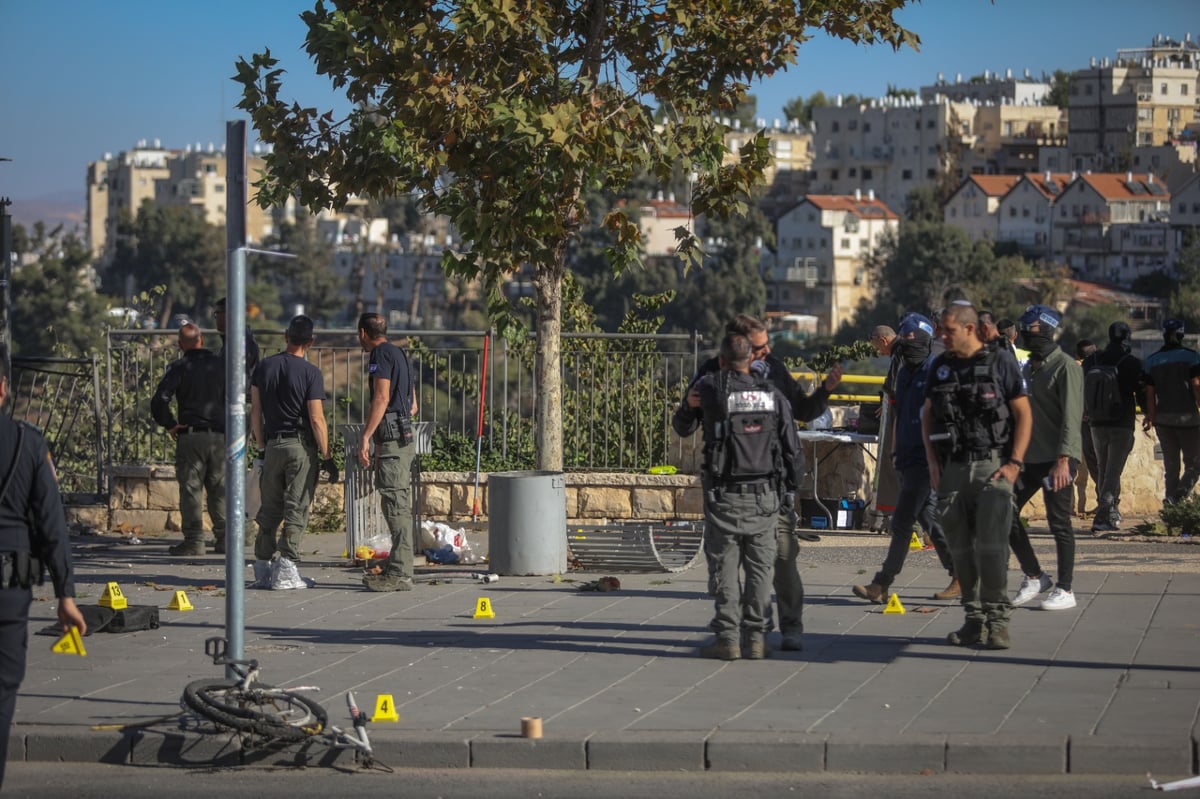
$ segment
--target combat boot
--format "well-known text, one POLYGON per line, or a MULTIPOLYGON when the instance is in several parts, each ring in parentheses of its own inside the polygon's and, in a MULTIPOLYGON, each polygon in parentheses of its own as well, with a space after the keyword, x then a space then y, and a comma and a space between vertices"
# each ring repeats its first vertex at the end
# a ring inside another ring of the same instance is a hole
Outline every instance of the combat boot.
POLYGON ((704 645, 699 648, 699 655, 703 658, 716 659, 728 661, 736 660, 740 658, 740 654, 739 647, 736 641, 718 638, 711 643, 704 645))
POLYGON ((854 595, 862 599, 867 600, 875 604, 882 604, 886 601, 887 595, 887 587, 877 582, 873 582, 865 586, 853 586, 852 591, 854 595))
POLYGON ((771 651, 767 645, 763 635, 758 634, 749 636, 746 642, 745 657, 749 660, 760 660, 768 658, 771 651))
POLYGON ((1011 642, 1007 623, 999 623, 993 622, 988 624, 988 632, 986 648, 992 650, 1001 650, 1010 648, 1011 642))
POLYGON ((206 554, 205 546, 203 540, 185 540, 182 543, 170 546, 168 551, 171 556, 187 556, 202 555, 206 554))
POLYGON ((983 621, 976 619, 967 619, 963 626, 958 630, 949 634, 946 640, 951 644, 957 646, 971 646, 985 641, 986 635, 983 621))
POLYGON ((946 600, 957 599, 961 597, 961 587, 958 578, 953 578, 948 586, 943 590, 934 594, 933 597, 936 600, 946 600))

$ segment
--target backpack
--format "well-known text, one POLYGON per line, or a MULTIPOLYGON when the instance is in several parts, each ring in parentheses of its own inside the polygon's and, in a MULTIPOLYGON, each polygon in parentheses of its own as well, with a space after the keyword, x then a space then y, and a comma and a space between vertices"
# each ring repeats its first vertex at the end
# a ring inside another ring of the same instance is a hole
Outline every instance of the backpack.
POLYGON ((1118 377, 1118 365, 1129 355, 1125 355, 1115 364, 1100 363, 1098 357, 1084 375, 1084 408, 1089 421, 1104 423, 1120 421, 1124 410, 1123 398, 1118 377))
POLYGON ((728 372, 722 372, 716 384, 723 399, 725 418, 716 425, 716 440, 709 459, 709 472, 718 480, 744 481, 773 478, 779 475, 782 463, 778 432, 779 409, 770 382, 759 379, 753 388, 731 388, 728 384, 728 372))

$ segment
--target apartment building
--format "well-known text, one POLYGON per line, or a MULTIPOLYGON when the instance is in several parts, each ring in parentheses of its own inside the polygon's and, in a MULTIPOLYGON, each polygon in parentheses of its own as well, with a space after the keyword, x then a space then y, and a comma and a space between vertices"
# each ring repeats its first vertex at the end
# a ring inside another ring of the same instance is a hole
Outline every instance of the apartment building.
POLYGON ((1000 175, 971 175, 958 187, 944 205, 943 209, 945 222, 963 229, 972 241, 996 241, 998 237, 998 211, 1001 199, 1021 180, 1018 176, 1000 175))
MULTIPOLYGON (((143 139, 132 149, 113 155, 106 153, 102 159, 87 165, 87 237, 93 253, 98 259, 109 257, 122 213, 134 216, 144 201, 149 200, 161 207, 176 206, 194 208, 210 224, 224 226, 226 217, 225 153, 211 144, 205 150, 198 144, 179 150, 163 148, 158 140, 148 143, 143 139)), ((273 232, 272 214, 251 201, 247 207, 247 236, 252 241, 260 241, 273 232)), ((252 155, 247 158, 248 174, 253 175, 264 168, 265 162, 260 156, 252 155)))
POLYGON ((695 220, 689 207, 677 201, 673 193, 665 195, 660 192, 656 197, 641 204, 638 209, 638 220, 643 242, 642 252, 645 257, 674 257, 678 241, 675 233, 676 228, 683 227, 691 230, 695 229, 695 220))
POLYGON ((1193 178, 1177 192, 1173 192, 1171 196, 1172 211, 1170 217, 1172 226, 1181 231, 1190 228, 1197 228, 1197 234, 1200 234, 1200 173, 1193 178))
POLYGON ((1017 105, 1006 102, 1001 104, 983 104, 976 109, 971 130, 973 138, 961 157, 963 174, 1020 175, 1037 170, 1042 149, 1065 146, 1067 139, 1067 117, 1057 106, 1017 105))
POLYGON ((816 317, 818 333, 825 335, 834 332, 843 322, 851 319, 860 302, 867 301, 873 294, 867 259, 884 237, 898 231, 899 219, 896 213, 870 190, 843 195, 807 195, 800 203, 780 217, 777 224, 777 252, 773 262, 766 265, 764 277, 767 293, 767 311, 816 317))
POLYGON ((1171 196, 1166 187, 1151 173, 1085 173, 1069 184, 1054 204, 1053 246, 1056 257, 1066 262, 1080 278, 1128 286, 1139 276, 1170 269, 1174 262, 1176 243, 1169 220, 1171 196))
MULTIPOLYGON (((478 301, 480 294, 478 280, 453 284, 447 279, 441 264, 443 244, 433 235, 418 235, 394 240, 385 246, 361 246, 355 242, 346 241, 335 247, 332 266, 345 283, 346 321, 353 322, 357 313, 372 311, 384 314, 392 327, 439 329, 449 326, 454 302, 478 301)), ((371 220, 385 225, 387 220, 371 220)))
POLYGON ((1069 102, 1070 130, 1068 145, 1069 168, 1077 170, 1112 170, 1129 163, 1128 159, 1134 148, 1163 145, 1178 138, 1187 126, 1199 119, 1197 97, 1200 86, 1200 49, 1188 34, 1182 42, 1158 35, 1148 47, 1119 50, 1116 59, 1092 59, 1089 67, 1074 72, 1069 102))
POLYGON ((938 73, 936 83, 920 87, 919 96, 923 102, 931 103, 941 96, 953 102, 971 102, 979 104, 1030 106, 1041 106, 1050 91, 1050 85, 1032 78, 1028 69, 1024 70, 1023 78, 1014 78, 1012 70, 1007 68, 1004 75, 986 69, 981 75, 972 77, 964 81, 960 72, 953 83, 948 82, 942 73, 938 73))
POLYGON ((996 212, 997 231, 995 240, 999 243, 1010 243, 1015 245, 1024 256, 1031 258, 1047 258, 1051 255, 1050 250, 1054 221, 1054 202, 1078 175, 1063 173, 1044 172, 1024 174, 1000 200, 996 212))
POLYGON ((758 119, 754 130, 743 130, 739 121, 732 121, 725 137, 726 153, 723 160, 727 164, 737 163, 742 145, 759 131, 765 132, 769 139, 769 146, 772 157, 770 164, 764 172, 765 184, 771 186, 775 182, 778 173, 806 174, 812 167, 814 158, 812 133, 797 122, 791 121, 784 123, 777 119, 768 127, 766 119, 758 119))

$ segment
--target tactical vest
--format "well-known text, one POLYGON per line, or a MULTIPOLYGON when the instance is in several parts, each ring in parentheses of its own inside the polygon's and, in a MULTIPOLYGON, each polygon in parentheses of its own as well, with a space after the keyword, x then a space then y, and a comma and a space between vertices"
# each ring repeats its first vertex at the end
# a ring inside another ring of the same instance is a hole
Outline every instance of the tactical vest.
POLYGON ((970 369, 971 381, 965 383, 960 380, 960 371, 953 368, 941 357, 932 365, 933 378, 938 383, 929 390, 934 431, 931 438, 940 451, 948 455, 979 453, 989 450, 1007 450, 1011 442, 1012 424, 1010 409, 997 378, 995 365, 999 355, 995 349, 985 347, 982 351, 983 355, 975 358, 970 369), (948 370, 949 376, 941 371, 948 370))
POLYGON ((752 388, 733 388, 729 386, 729 373, 722 371, 716 381, 725 416, 714 425, 714 439, 706 451, 705 471, 718 484, 774 479, 781 473, 782 458, 778 435, 779 413, 776 397, 769 382, 760 378, 752 388))

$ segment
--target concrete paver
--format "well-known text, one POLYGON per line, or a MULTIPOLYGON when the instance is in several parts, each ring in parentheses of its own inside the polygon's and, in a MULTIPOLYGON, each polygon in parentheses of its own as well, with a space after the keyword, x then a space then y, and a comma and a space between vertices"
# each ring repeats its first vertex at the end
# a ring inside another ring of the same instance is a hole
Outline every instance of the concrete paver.
MULTIPOLYGON (((1076 583, 1079 608, 1063 612, 1017 609, 1012 618, 1013 649, 997 652, 948 646, 944 637, 963 622, 960 607, 928 598, 947 581, 933 553, 912 553, 895 589, 909 612, 894 616, 851 597, 850 586, 868 580, 884 554, 886 536, 835 534, 801 548, 807 599, 804 652, 776 652, 766 661, 709 662, 695 656, 713 612, 701 566, 680 574, 620 575, 622 590, 610 593, 579 592, 575 585, 596 575, 509 577, 487 586, 468 581, 465 568, 429 567, 412 593, 374 594, 361 590, 358 573, 340 560, 341 537, 311 536, 304 571, 318 587, 294 592, 246 591, 245 650, 264 665, 263 681, 282 686, 318 685, 333 723, 345 726, 344 690, 370 708, 377 694, 392 694, 401 722, 370 726, 381 759, 393 766, 854 771, 1083 772, 1190 774, 1194 769, 1200 705, 1200 616, 1200 547, 1129 545, 1080 537, 1076 583), (519 738, 520 719, 541 716, 547 737, 537 742, 519 738), (496 619, 473 619, 476 600, 486 595, 495 606, 496 619)), ((10 758, 179 763, 294 762, 299 755, 245 750, 233 735, 199 733, 210 726, 179 710, 179 698, 187 681, 222 673, 204 654, 204 639, 224 634, 224 563, 214 556, 178 562, 166 556, 166 541, 126 547, 100 537, 75 540, 81 602, 96 602, 106 582, 116 580, 131 603, 162 606, 162 627, 130 634, 96 634, 85 639, 86 659, 50 654, 51 637, 31 636, 28 673, 18 704, 10 758), (187 590, 195 611, 166 611, 175 589, 187 590)), ((53 622, 53 603, 41 588, 31 631, 53 622)), ((1053 540, 1036 534, 1033 541, 1047 569, 1052 569, 1053 540)))

